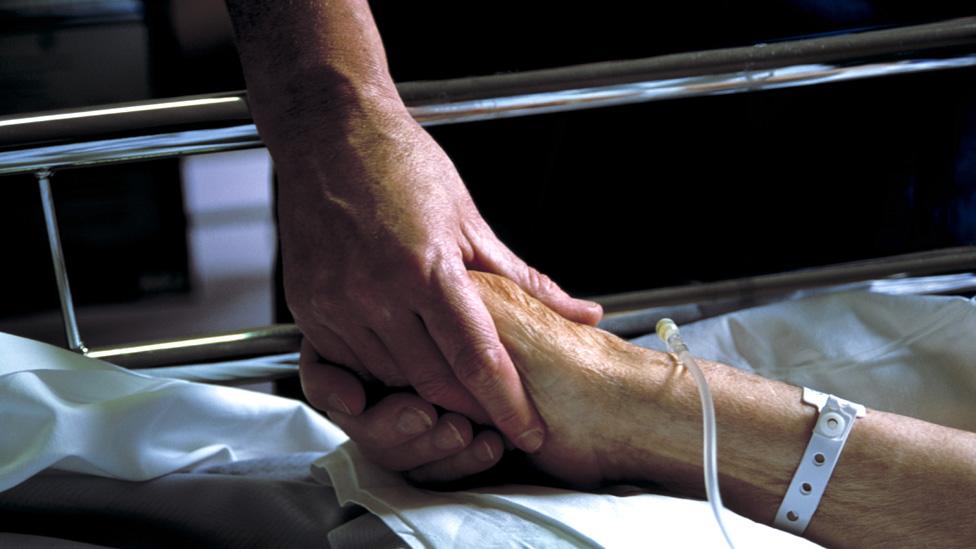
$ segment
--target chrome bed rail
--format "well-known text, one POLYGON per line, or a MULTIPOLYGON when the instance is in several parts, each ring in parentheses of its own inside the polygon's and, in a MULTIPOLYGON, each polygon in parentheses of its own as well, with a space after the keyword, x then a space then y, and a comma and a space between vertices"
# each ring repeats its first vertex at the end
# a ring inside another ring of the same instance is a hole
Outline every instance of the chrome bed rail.
MULTIPOLYGON (((841 264, 790 272, 605 296, 593 298, 605 307, 606 315, 601 327, 620 336, 632 336, 652 331, 657 317, 642 318, 636 325, 629 317, 635 313, 689 304, 718 303, 732 299, 741 304, 761 304, 801 290, 844 288, 851 283, 889 278, 899 279, 946 272, 976 271, 976 247, 959 247, 841 264)), ((89 350, 86 355, 133 369, 244 358, 298 352, 301 334, 294 324, 278 324, 269 326, 207 335, 120 345, 89 350)), ((976 283, 970 278, 968 288, 976 290, 976 283)))
MULTIPOLYGON (((708 96, 830 83, 858 79, 976 66, 976 16, 928 24, 748 46, 664 55, 644 59, 606 62, 507 74, 399 84, 398 89, 416 120, 425 125, 438 125, 622 105, 668 99, 708 96)), ((249 114, 245 92, 233 92, 0 117, 0 175, 18 174, 260 147, 262 143, 249 114)))

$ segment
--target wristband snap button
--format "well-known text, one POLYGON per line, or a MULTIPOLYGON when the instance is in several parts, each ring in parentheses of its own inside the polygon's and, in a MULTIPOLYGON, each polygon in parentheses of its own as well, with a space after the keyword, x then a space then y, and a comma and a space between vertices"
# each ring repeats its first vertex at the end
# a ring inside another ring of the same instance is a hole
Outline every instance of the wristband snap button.
POLYGON ((846 424, 846 420, 843 416, 836 412, 828 412, 821 415, 816 428, 826 436, 833 438, 841 435, 844 431, 846 424))

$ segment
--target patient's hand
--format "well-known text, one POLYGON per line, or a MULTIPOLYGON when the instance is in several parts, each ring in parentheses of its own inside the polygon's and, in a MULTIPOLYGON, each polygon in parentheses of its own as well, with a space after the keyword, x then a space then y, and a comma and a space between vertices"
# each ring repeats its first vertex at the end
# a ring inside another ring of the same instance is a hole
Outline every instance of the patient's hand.
POLYGON ((507 280, 491 274, 471 272, 505 346, 516 365, 523 382, 547 426, 547 438, 541 450, 531 456, 533 461, 545 471, 577 486, 592 486, 604 481, 623 480, 637 475, 630 463, 637 445, 633 438, 652 436, 652 429, 645 427, 664 415, 655 417, 655 405, 652 401, 659 388, 655 381, 672 371, 668 355, 636 347, 605 331, 566 320, 507 280), (647 376, 648 370, 657 368, 663 376, 647 376))

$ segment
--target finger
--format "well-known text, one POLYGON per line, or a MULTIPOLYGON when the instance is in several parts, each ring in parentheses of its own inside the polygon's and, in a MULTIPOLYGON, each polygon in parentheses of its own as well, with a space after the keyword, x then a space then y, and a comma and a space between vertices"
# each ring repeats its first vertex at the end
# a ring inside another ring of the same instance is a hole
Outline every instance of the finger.
POLYGON ((602 306, 595 302, 571 297, 546 275, 529 266, 494 235, 490 228, 484 227, 485 234, 470 235, 474 245, 473 264, 469 266, 503 276, 515 282, 525 291, 568 320, 595 326, 601 319, 603 314, 602 306))
POLYGON ((303 338, 299 363, 300 380, 305 396, 314 407, 323 410, 331 410, 354 415, 362 412, 366 401, 364 388, 360 380, 353 374, 341 367, 323 362, 308 339, 303 338))
POLYGON ((347 339, 362 363, 364 368, 377 378, 388 386, 397 387, 409 385, 408 381, 398 367, 391 354, 382 341, 372 329, 366 328, 354 328, 347 331, 344 335, 347 339))
POLYGON ((462 414, 482 423, 488 422, 488 415, 474 397, 457 379, 444 357, 436 346, 423 322, 416 314, 408 313, 391 318, 387 327, 377 332, 381 340, 390 351, 400 371, 423 398, 429 402, 462 414))
POLYGON ((594 326, 602 319, 603 310, 601 305, 592 301, 573 298, 563 290, 549 277, 530 266, 513 254, 511 262, 507 264, 507 268, 497 273, 514 281, 526 292, 546 305, 558 314, 571 321, 594 326))
POLYGON ((460 263, 456 267, 449 266, 436 272, 434 276, 435 294, 423 319, 432 336, 460 382, 471 392, 487 412, 496 427, 524 451, 533 452, 541 447, 545 432, 543 424, 529 398, 510 358, 500 341, 493 322, 473 283, 460 263))
MULTIPOLYGON (((526 292, 534 297, 568 320, 590 325, 596 325, 601 319, 603 315, 602 307, 597 302, 573 298, 559 287, 550 277, 529 266, 517 256, 506 248, 508 260, 495 265, 487 265, 494 273, 506 277, 515 282, 526 292)), ((499 242, 500 247, 504 245, 499 242)))
POLYGON ((462 416, 452 413, 447 413, 440 417, 433 429, 395 448, 389 448, 378 451, 362 448, 363 452, 368 458, 386 468, 398 471, 405 471, 447 458, 463 451, 471 442, 473 435, 470 422, 462 416))
POLYGON ((464 450, 445 458, 425 464, 411 470, 407 474, 410 479, 419 483, 440 483, 453 481, 488 470, 499 462, 503 453, 503 443, 500 435, 493 431, 485 431, 478 434, 464 450))
POLYGON ((348 434, 369 456, 404 444, 431 430, 435 425, 437 414, 433 406, 416 395, 408 393, 395 393, 386 397, 358 416, 353 416, 342 413, 329 412, 329 418, 348 434))

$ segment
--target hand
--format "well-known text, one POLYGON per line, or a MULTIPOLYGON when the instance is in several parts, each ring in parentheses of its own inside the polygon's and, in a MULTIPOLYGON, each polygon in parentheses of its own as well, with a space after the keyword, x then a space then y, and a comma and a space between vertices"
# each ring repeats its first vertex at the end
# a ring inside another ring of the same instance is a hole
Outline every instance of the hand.
POLYGON ((591 487, 609 482, 647 480, 649 471, 655 472, 654 480, 674 478, 677 471, 686 473, 689 467, 700 462, 701 450, 680 453, 691 460, 680 464, 672 445, 673 438, 700 443, 700 420, 694 415, 698 408, 696 389, 689 375, 679 376, 669 355, 638 347, 602 330, 568 321, 506 279, 485 273, 471 272, 471 277, 492 317, 504 344, 509 351, 530 396, 546 424, 546 442, 539 451, 530 456, 532 462, 542 470, 574 486, 591 487))
MULTIPOLYGON (((569 320, 593 324, 602 316, 598 305, 570 298, 549 279, 528 266, 499 241, 477 211, 452 163, 439 147, 402 107, 349 109, 331 125, 292 136, 286 154, 270 140, 279 175, 279 214, 286 296, 297 323, 318 355, 394 386, 413 385, 423 399, 481 422, 490 420, 521 449, 532 452, 542 444, 544 428, 495 329, 494 324, 467 273, 467 268, 501 274, 569 320)), ((318 401, 334 411, 351 412, 358 407, 356 392, 347 385, 337 385, 318 401)), ((306 388, 317 383, 315 375, 306 376, 306 388)))
POLYGON ((362 453, 377 464, 396 471, 407 471, 414 480, 433 483, 449 482, 483 472, 498 463, 504 451, 502 439, 496 431, 486 430, 476 434, 468 419, 456 413, 446 413, 439 417, 434 407, 416 395, 404 392, 391 394, 364 411, 365 399, 361 382, 350 372, 318 362, 314 364, 307 362, 316 355, 308 340, 303 340, 301 378, 307 395, 312 404, 322 408, 329 408, 328 397, 335 390, 349 395, 353 407, 346 413, 330 410, 326 414, 356 442, 362 453))
MULTIPOLYGON (((674 416, 662 393, 662 379, 674 371, 668 355, 639 348, 599 329, 569 322, 504 278, 473 271, 470 276, 478 289, 535 405, 546 423, 547 437, 544 446, 530 458, 542 470, 574 486, 593 487, 605 482, 647 478, 647 454, 640 449, 672 435, 683 422, 669 420, 674 416)), ((694 385, 686 386, 681 410, 694 409, 694 385)), ((655 463, 653 469, 662 472, 672 465, 655 463)))

